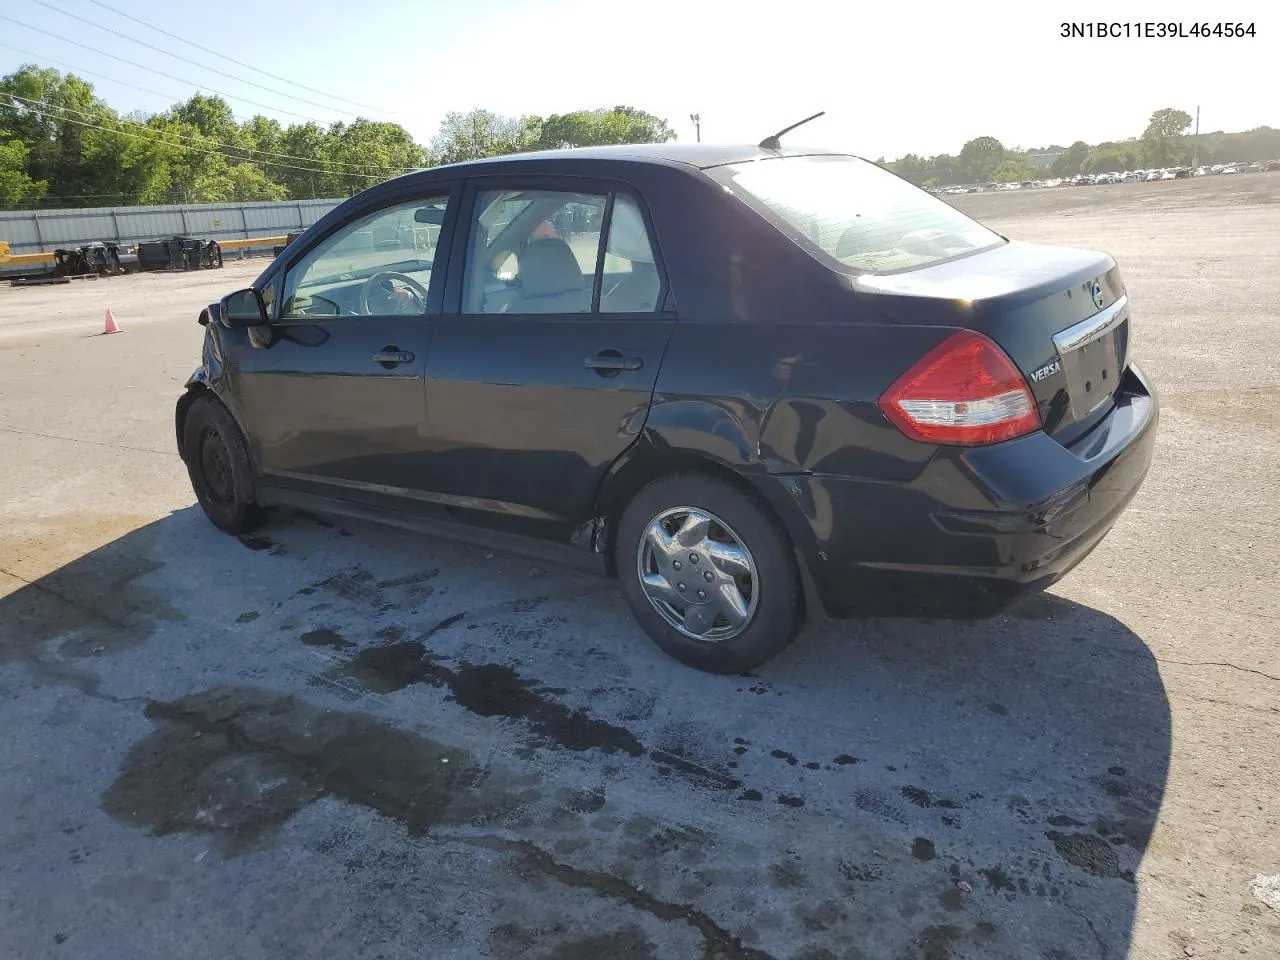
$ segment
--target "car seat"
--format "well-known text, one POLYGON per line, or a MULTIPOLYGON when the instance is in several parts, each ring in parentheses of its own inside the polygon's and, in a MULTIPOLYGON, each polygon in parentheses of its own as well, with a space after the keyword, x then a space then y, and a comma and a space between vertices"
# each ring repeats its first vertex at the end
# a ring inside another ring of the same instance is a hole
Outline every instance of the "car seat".
POLYGON ((579 263, 568 244, 564 240, 554 237, 534 239, 518 254, 520 290, 507 312, 512 313, 583 313, 590 311, 591 289, 586 283, 579 263))

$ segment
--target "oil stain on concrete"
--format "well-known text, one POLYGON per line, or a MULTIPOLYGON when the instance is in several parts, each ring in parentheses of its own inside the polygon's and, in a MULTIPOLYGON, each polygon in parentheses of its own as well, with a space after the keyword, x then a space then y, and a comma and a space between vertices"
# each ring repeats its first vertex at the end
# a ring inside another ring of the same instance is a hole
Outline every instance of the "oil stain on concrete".
POLYGON ((364 715, 324 709, 289 696, 253 687, 220 687, 167 702, 151 702, 144 711, 159 726, 129 751, 117 780, 102 794, 102 807, 116 819, 159 835, 187 832, 212 834, 229 854, 259 845, 305 806, 327 795, 367 807, 403 824, 411 834, 424 834, 436 823, 490 822, 512 812, 519 803, 503 789, 486 781, 487 773, 468 753, 398 729, 364 715))
POLYGON ((605 753, 621 752, 638 757, 646 751, 630 730, 591 716, 583 709, 572 709, 552 698, 549 691, 535 681, 521 676, 514 668, 501 664, 473 664, 464 660, 452 668, 435 658, 418 639, 366 648, 340 670, 369 691, 388 694, 418 683, 447 688, 456 704, 479 716, 504 718, 524 722, 536 739, 576 751, 597 749, 605 753))

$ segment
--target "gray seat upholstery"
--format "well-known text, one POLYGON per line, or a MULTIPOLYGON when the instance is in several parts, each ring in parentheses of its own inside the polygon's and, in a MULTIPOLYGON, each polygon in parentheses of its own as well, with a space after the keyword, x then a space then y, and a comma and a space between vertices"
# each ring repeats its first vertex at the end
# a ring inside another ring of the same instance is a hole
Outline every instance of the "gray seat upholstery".
POLYGON ((547 237, 535 240, 528 244, 519 255, 520 292, 508 309, 508 313, 577 313, 590 311, 591 289, 586 283, 577 259, 566 242, 560 238, 547 237))

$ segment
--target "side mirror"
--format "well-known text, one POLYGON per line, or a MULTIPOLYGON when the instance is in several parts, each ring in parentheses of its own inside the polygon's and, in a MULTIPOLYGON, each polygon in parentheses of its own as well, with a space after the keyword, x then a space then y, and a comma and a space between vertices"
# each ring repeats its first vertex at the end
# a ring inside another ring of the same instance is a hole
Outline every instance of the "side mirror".
POLYGON ((252 288, 248 288, 233 293, 223 298, 220 305, 220 321, 226 328, 243 328, 269 325, 269 320, 266 306, 260 292, 252 288))

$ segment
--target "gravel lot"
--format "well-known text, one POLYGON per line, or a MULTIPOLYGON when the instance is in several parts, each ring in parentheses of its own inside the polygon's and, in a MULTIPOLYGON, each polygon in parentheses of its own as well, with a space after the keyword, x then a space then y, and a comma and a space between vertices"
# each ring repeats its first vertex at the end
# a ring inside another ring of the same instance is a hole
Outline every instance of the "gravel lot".
POLYGON ((616 958, 857 958, 899 960, 1251 957, 1280 956, 1280 808, 1277 802, 1280 386, 1275 357, 1280 289, 1280 175, 964 196, 954 202, 1012 238, 1102 248, 1120 260, 1134 303, 1136 354, 1160 387, 1165 410, 1156 463, 1142 492, 1103 545, 1063 584, 1007 617, 976 623, 869 621, 817 625, 757 676, 710 678, 664 659, 638 631, 610 582, 373 526, 287 514, 243 541, 216 533, 199 512, 173 445, 172 404, 200 352, 199 307, 257 274, 265 262, 230 263, 221 273, 132 277, 0 292, 0 822, 0 956, 18 958, 616 958), (124 333, 97 336, 109 306, 124 333))

